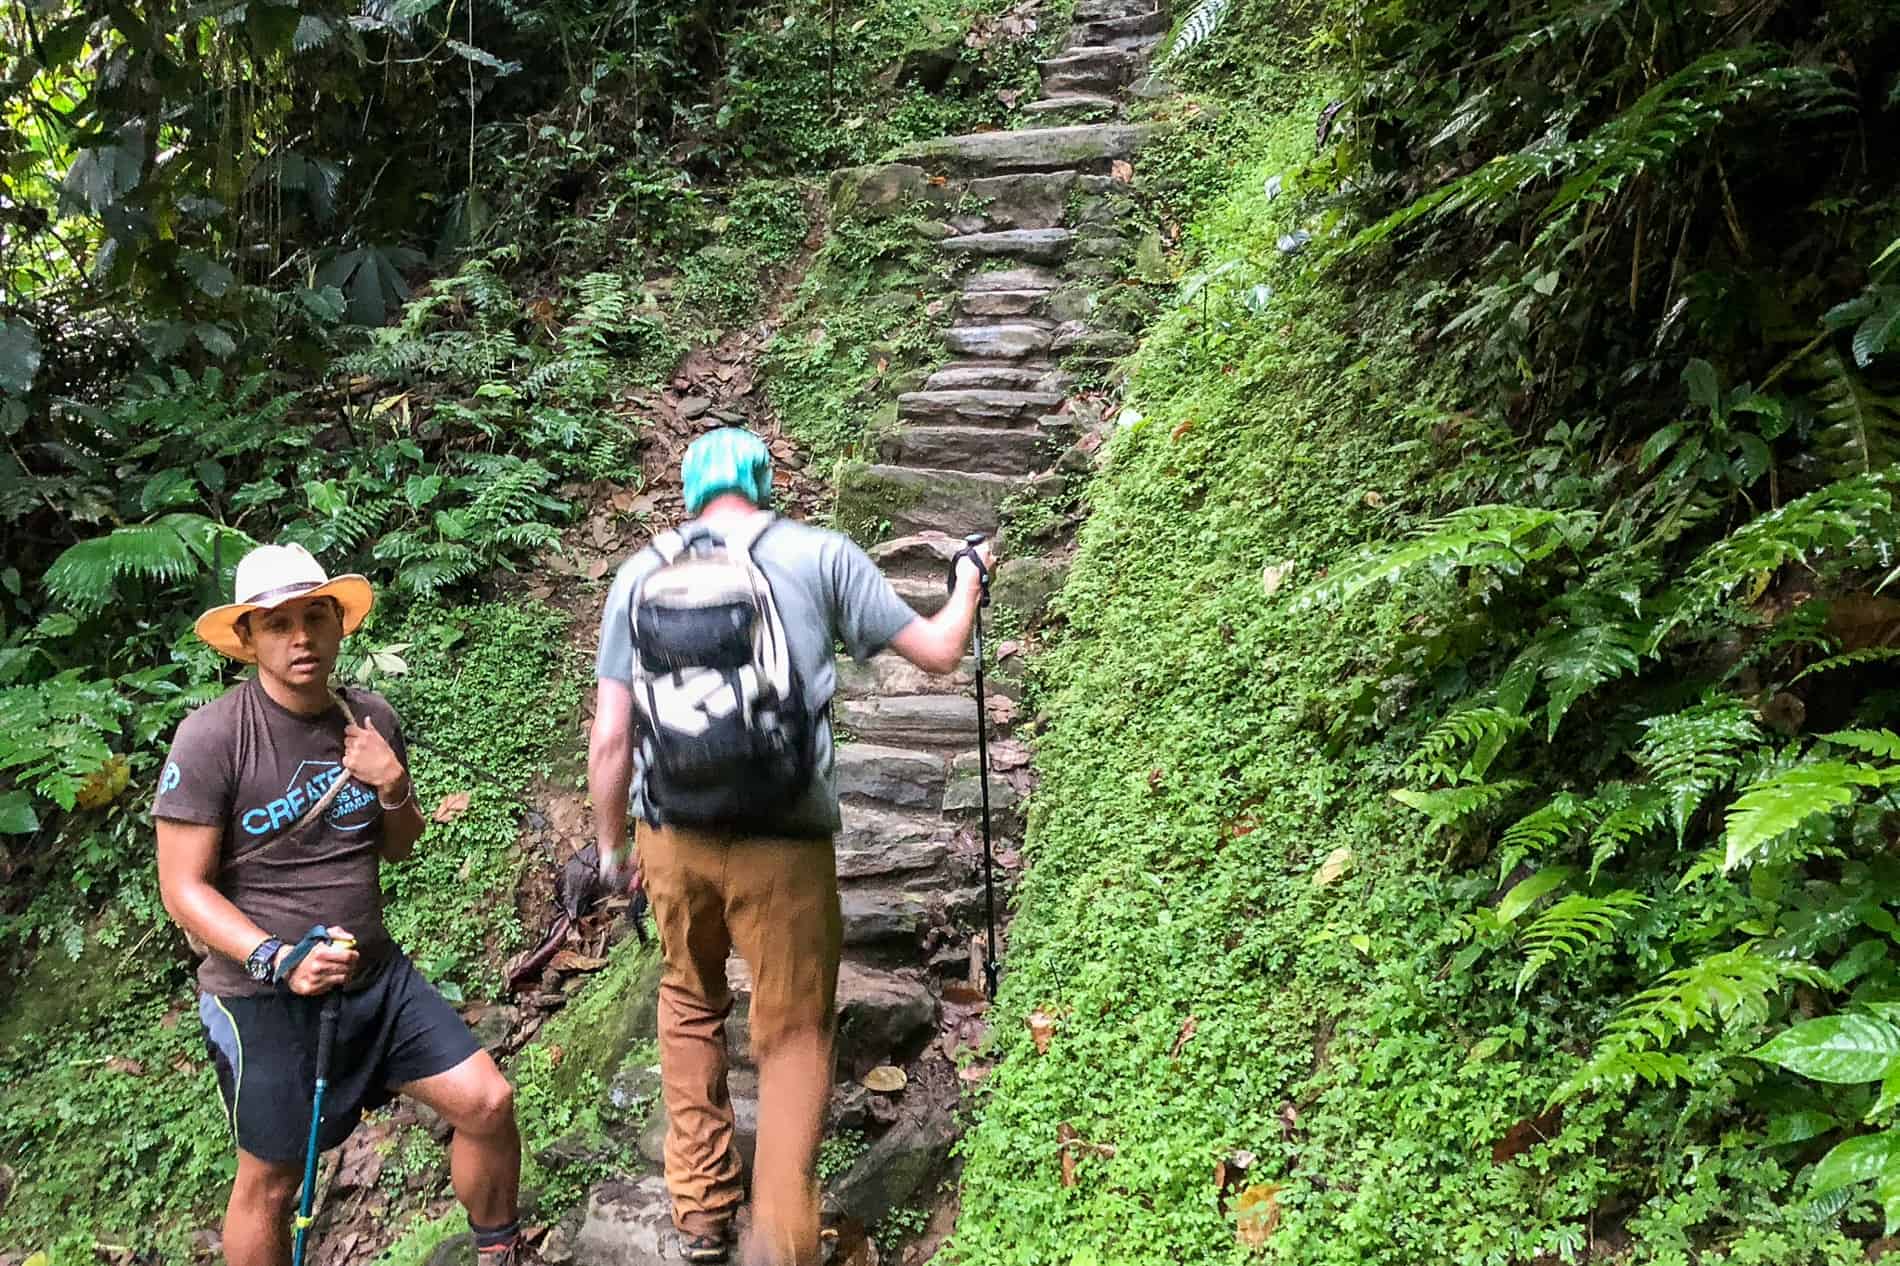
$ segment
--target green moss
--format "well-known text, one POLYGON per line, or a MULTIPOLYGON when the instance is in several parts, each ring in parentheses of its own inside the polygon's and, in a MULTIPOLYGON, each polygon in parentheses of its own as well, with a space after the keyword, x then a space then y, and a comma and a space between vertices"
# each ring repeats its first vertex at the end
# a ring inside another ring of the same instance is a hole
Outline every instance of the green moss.
POLYGON ((863 462, 846 462, 839 466, 835 480, 836 498, 832 516, 834 526, 867 547, 889 536, 893 516, 923 503, 927 495, 918 484, 889 478, 863 462))

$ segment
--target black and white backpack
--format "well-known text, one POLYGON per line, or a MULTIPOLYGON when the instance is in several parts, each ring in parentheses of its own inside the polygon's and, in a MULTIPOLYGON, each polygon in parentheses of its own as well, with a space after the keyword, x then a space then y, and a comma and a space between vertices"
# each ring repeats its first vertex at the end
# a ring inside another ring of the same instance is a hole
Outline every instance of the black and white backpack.
POLYGON ((633 652, 632 695, 641 726, 645 815, 655 825, 768 829, 811 783, 815 762, 815 729, 770 583, 751 556, 754 545, 775 520, 762 514, 724 539, 701 525, 662 534, 651 544, 662 564, 639 584, 629 603, 633 652))

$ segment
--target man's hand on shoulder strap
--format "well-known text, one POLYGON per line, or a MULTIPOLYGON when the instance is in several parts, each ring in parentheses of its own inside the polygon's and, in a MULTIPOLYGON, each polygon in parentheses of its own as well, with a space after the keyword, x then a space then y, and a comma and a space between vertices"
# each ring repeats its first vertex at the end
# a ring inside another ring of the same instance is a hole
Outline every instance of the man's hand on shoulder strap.
POLYGON ((346 772, 357 781, 376 790, 388 809, 407 792, 407 773, 386 739, 376 730, 373 719, 365 717, 362 724, 350 724, 345 726, 343 761, 346 772))

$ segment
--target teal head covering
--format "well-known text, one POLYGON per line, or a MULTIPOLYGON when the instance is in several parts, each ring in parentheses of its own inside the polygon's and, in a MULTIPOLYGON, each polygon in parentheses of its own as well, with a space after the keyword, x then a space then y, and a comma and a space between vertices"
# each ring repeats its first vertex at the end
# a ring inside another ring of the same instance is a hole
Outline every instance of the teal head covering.
POLYGON ((689 445, 681 465, 685 508, 688 514, 697 514, 708 501, 723 493, 737 493, 762 509, 769 504, 772 485, 771 456, 766 444, 754 434, 739 428, 723 428, 700 436, 689 445))

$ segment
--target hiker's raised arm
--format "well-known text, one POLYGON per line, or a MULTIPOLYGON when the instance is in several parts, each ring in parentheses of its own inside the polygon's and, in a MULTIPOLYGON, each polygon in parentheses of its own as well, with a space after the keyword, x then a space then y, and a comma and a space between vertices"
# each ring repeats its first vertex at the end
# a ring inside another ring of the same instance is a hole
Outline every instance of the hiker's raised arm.
POLYGON ((163 905, 176 923, 216 952, 240 964, 269 934, 236 908, 216 887, 222 828, 160 818, 156 820, 159 883, 163 905))
POLYGON ((406 748, 398 731, 386 737, 378 730, 374 717, 364 716, 361 725, 351 724, 344 729, 344 765, 350 776, 375 790, 384 813, 380 854, 384 861, 403 861, 410 856, 425 827, 405 764, 406 748))
POLYGON ((589 788, 596 828, 597 846, 604 873, 610 869, 610 858, 623 864, 627 855, 627 813, 632 770, 632 700, 629 684, 606 676, 598 680, 598 694, 589 745, 589 788))
MULTIPOLYGON (((890 648, 917 667, 929 672, 943 674, 955 671, 966 652, 982 590, 981 574, 971 560, 964 558, 958 561, 955 587, 946 605, 933 616, 916 618, 891 640, 890 648)), ((987 542, 977 548, 987 568, 993 566, 993 550, 987 542)))

